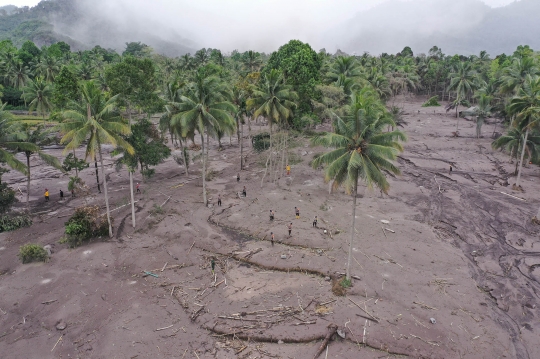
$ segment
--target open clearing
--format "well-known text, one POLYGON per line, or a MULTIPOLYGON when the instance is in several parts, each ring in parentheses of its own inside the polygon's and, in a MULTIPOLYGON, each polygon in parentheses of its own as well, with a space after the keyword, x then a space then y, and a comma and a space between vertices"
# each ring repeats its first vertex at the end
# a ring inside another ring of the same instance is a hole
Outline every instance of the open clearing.
MULTIPOLYGON (((344 271, 350 234, 351 198, 340 191, 329 194, 321 172, 308 167, 310 160, 323 149, 310 147, 307 140, 293 150, 303 161, 293 166, 291 177, 260 186, 262 173, 258 157, 248 145, 248 168, 240 173, 241 182, 235 181, 239 166, 239 148, 235 138, 220 151, 211 141, 210 166, 217 174, 208 186, 213 205, 221 193, 223 206, 203 207, 199 163, 192 166, 188 177, 172 158, 156 168, 156 176, 140 186, 143 193, 136 196, 137 229, 133 231, 129 205, 114 211, 115 238, 105 241, 98 239, 73 250, 58 242, 63 234, 63 224, 74 209, 85 203, 81 198, 59 202, 58 191, 67 188, 67 177, 34 159, 32 189, 35 217, 31 227, 0 235, 0 357, 7 359, 32 358, 97 358, 102 359, 189 358, 312 358, 333 322, 346 336, 330 343, 327 358, 388 358, 406 356, 414 358, 540 358, 538 309, 540 288, 540 227, 530 223, 540 204, 540 168, 523 168, 523 193, 511 191, 514 166, 506 154, 491 150, 491 136, 498 122, 492 119, 483 127, 484 138, 475 139, 475 124, 461 119, 460 138, 451 137, 457 120, 441 107, 421 108, 422 98, 403 100, 408 140, 405 152, 399 157, 400 177, 390 178, 391 188, 389 197, 365 188, 358 203, 352 274, 358 277, 345 297, 335 297, 327 277, 344 271), (49 262, 22 265, 17 258, 18 248, 24 243, 52 244, 54 252, 49 262), (41 195, 46 187, 52 192, 51 202, 45 204, 41 195), (210 257, 216 256, 216 276, 210 273, 210 257), (294 206, 300 207, 301 219, 294 219, 294 206), (269 209, 276 211, 276 221, 269 222, 269 209), (236 196, 246 185, 247 199, 236 196), (315 214, 319 219, 319 229, 311 226, 315 214), (287 236, 287 224, 293 222, 292 237, 287 236), (275 232, 276 244, 269 242, 270 232, 275 232), (147 270, 159 277, 143 276, 147 270)), ((113 209, 129 203, 128 171, 116 172, 109 155, 107 170, 113 209)), ((3 178, 24 191, 25 177, 12 171, 3 178)), ((83 171, 83 179, 97 193, 93 168, 83 171)), ((88 202, 104 204, 101 194, 88 202)), ((265 129, 252 124, 254 132, 265 129)))

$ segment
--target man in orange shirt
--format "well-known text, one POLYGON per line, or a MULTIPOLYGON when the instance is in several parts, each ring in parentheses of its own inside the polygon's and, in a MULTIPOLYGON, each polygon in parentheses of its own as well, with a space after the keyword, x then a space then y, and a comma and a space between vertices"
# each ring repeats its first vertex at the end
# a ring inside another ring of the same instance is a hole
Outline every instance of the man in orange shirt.
POLYGON ((48 189, 45 189, 45 195, 44 193, 45 199, 45 201, 49 201, 49 193, 48 189))

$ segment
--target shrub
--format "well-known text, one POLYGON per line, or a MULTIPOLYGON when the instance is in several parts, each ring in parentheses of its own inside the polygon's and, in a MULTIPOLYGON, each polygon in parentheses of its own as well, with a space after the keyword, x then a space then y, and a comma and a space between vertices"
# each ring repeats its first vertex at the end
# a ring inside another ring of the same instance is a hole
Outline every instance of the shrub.
POLYGON ((421 106, 424 107, 432 107, 441 106, 439 102, 438 101, 438 96, 433 96, 435 97, 432 97, 421 106))
POLYGON ((10 231, 16 230, 23 227, 27 227, 32 224, 32 220, 29 216, 25 215, 17 216, 10 216, 4 215, 0 217, 0 233, 10 231))
POLYGON ((22 263, 29 263, 33 261, 41 261, 45 262, 48 257, 46 250, 42 246, 35 244, 27 244, 22 246, 21 245, 18 256, 21 259, 22 263))
POLYGON ((66 241, 71 248, 79 246, 84 242, 92 238, 103 236, 108 234, 108 224, 106 215, 100 215, 100 211, 98 206, 88 206, 76 209, 73 215, 65 224, 66 241))
POLYGON ((10 171, 0 167, 0 213, 4 213, 8 211, 11 207, 17 200, 16 198, 15 191, 11 188, 4 182, 1 181, 2 175, 10 171))

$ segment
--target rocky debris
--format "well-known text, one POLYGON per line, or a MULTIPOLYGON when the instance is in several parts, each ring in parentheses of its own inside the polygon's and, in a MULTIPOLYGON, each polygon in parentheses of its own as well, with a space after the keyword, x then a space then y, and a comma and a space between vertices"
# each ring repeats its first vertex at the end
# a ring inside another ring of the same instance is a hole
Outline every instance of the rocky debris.
POLYGON ((433 324, 436 324, 436 320, 434 318, 430 318, 430 322, 433 324))
POLYGON ((344 331, 340 329, 339 329, 335 332, 337 332, 338 336, 342 338, 343 339, 347 338, 346 337, 345 331, 344 331))
POLYGON ((53 254, 52 250, 52 246, 51 245, 47 245, 43 247, 45 251, 46 250, 48 254, 48 256, 51 256, 52 252, 53 254))
POLYGON ((56 329, 61 331, 67 328, 67 324, 62 320, 60 320, 56 325, 56 329))

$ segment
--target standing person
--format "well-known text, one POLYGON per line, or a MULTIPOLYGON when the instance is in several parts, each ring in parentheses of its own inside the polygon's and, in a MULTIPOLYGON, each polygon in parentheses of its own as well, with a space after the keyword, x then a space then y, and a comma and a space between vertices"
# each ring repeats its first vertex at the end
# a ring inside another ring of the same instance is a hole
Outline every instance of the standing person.
POLYGON ((44 198, 45 196, 45 201, 48 202, 49 200, 49 193, 48 189, 45 189, 44 198))
POLYGON ((63 200, 64 196, 64 192, 60 189, 60 199, 63 200))
POLYGON ((274 245, 274 235, 272 231, 271 233, 271 243, 273 247, 274 245))
POLYGON ((290 172, 291 168, 289 164, 286 165, 287 176, 290 176, 290 172))
POLYGON ((240 180, 240 176, 238 172, 237 174, 237 182, 241 181, 240 180))
POLYGON ((291 237, 292 227, 292 221, 288 226, 288 231, 289 237, 291 237))
POLYGON ((136 193, 141 193, 140 189, 140 185, 138 182, 136 185, 136 193))
POLYGON ((317 228, 318 219, 316 215, 313 221, 313 227, 317 228))
POLYGON ((219 193, 218 195, 218 206, 221 206, 222 204, 221 197, 219 193))
POLYGON ((299 208, 295 207, 295 213, 296 219, 299 219, 300 217, 300 212, 299 208))
POLYGON ((212 256, 211 262, 211 266, 212 274, 216 273, 215 272, 215 261, 213 257, 212 256))
POLYGON ((449 174, 452 174, 453 169, 452 165, 450 165, 449 170, 449 174))
POLYGON ((75 192, 73 188, 71 191, 71 197, 75 197, 75 192))
POLYGON ((270 221, 273 221, 274 219, 274 211, 272 210, 270 210, 270 221))
POLYGON ((247 197, 246 187, 244 186, 243 185, 243 189, 242 193, 243 197, 247 197))

